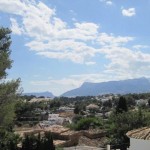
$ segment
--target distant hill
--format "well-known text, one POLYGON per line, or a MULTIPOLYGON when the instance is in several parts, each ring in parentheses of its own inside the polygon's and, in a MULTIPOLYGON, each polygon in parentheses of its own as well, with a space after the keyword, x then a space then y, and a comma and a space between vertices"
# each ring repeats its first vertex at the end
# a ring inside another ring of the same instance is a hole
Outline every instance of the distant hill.
POLYGON ((33 95, 37 97, 40 97, 41 96, 54 98, 55 97, 51 92, 45 91, 47 92, 35 92, 31 93, 33 92, 29 93, 23 93, 23 95, 28 95, 29 96, 33 95))
POLYGON ((83 83, 81 87, 68 91, 61 95, 62 96, 70 97, 75 96, 95 96, 99 95, 112 93, 115 94, 120 94, 135 93, 139 93, 150 92, 150 79, 144 78, 140 78, 136 79, 132 79, 117 81, 113 81, 97 83, 93 83, 87 82, 83 83))

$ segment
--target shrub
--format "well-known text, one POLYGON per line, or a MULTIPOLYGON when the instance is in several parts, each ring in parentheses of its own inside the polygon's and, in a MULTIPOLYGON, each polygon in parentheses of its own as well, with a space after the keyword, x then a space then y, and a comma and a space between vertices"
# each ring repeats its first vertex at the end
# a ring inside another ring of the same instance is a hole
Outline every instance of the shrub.
POLYGON ((102 127, 102 123, 101 119, 100 119, 96 117, 87 117, 89 118, 84 118, 78 121, 76 125, 73 126, 75 130, 86 130, 90 128, 91 126, 91 128, 102 127))

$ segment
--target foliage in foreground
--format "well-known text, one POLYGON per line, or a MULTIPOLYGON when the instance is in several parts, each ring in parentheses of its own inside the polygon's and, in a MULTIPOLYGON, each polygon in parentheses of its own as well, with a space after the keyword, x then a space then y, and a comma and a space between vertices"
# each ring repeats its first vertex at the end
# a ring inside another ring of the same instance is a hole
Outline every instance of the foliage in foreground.
POLYGON ((0 150, 15 150, 16 148, 16 144, 18 141, 18 137, 14 135, 12 131, 15 115, 15 104, 18 98, 18 89, 20 81, 20 79, 10 81, 6 82, 7 73, 7 69, 10 69, 12 64, 12 60, 10 59, 11 49, 10 51, 11 39, 10 35, 11 31, 7 28, 5 28, 1 27, 0 30, 0 150))
POLYGON ((78 130, 88 130, 90 128, 98 128, 102 127, 102 120, 96 117, 88 117, 86 118, 81 118, 81 119, 76 122, 78 123, 73 123, 70 127, 71 129, 78 130))
POLYGON ((26 136, 22 143, 22 149, 20 150, 55 150, 55 147, 53 143, 53 139, 51 134, 52 133, 48 132, 46 133, 45 133, 44 137, 41 137, 40 133, 38 136, 38 137, 31 135, 33 136, 28 136, 28 135, 26 136))
POLYGON ((17 145, 20 141, 20 140, 19 136, 18 136, 11 132, 9 132, 3 129, 1 129, 0 132, 0 150, 17 150, 17 148, 18 150, 17 145))
MULTIPOLYGON (((1 131, 1 135, 3 135, 2 141, 0 141, 0 150, 55 150, 55 147, 53 143, 53 139, 51 133, 47 132, 42 138, 40 134, 38 136, 30 135, 31 136, 27 135, 26 135, 24 139, 21 142, 21 138, 20 140, 19 136, 12 134, 14 133, 8 132, 1 131), (21 146, 22 145, 20 148, 16 145, 18 145, 19 142, 21 146)), ((1 140, 1 136, 0 138, 1 140)))
POLYGON ((120 144, 125 143, 129 143, 129 139, 126 135, 127 132, 131 130, 146 126, 150 125, 150 113, 146 112, 147 111, 143 111, 140 109, 137 111, 132 111, 120 113, 116 115, 115 113, 111 115, 107 123, 107 127, 110 140, 111 144, 117 145, 120 144))

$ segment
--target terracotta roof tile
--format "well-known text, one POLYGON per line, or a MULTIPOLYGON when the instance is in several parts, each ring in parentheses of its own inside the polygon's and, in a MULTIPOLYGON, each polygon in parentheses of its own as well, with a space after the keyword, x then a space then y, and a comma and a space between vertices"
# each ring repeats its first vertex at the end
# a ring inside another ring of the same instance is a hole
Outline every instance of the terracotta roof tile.
POLYGON ((142 128, 137 129, 133 130, 132 130, 128 132, 127 133, 126 135, 130 138, 140 139, 149 140, 150 140, 150 127, 144 127, 142 128))

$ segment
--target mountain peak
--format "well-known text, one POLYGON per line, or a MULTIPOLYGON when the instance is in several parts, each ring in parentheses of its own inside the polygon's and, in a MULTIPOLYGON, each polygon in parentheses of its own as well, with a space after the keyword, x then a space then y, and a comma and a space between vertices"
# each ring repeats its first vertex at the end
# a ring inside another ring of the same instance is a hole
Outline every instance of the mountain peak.
POLYGON ((66 92, 61 96, 69 96, 67 97, 74 96, 95 96, 99 95, 112 93, 117 94, 137 93, 139 93, 150 92, 150 83, 148 78, 143 77, 141 78, 131 79, 116 81, 112 81, 97 83, 88 82, 84 82, 79 88, 71 90, 71 91, 66 92))

